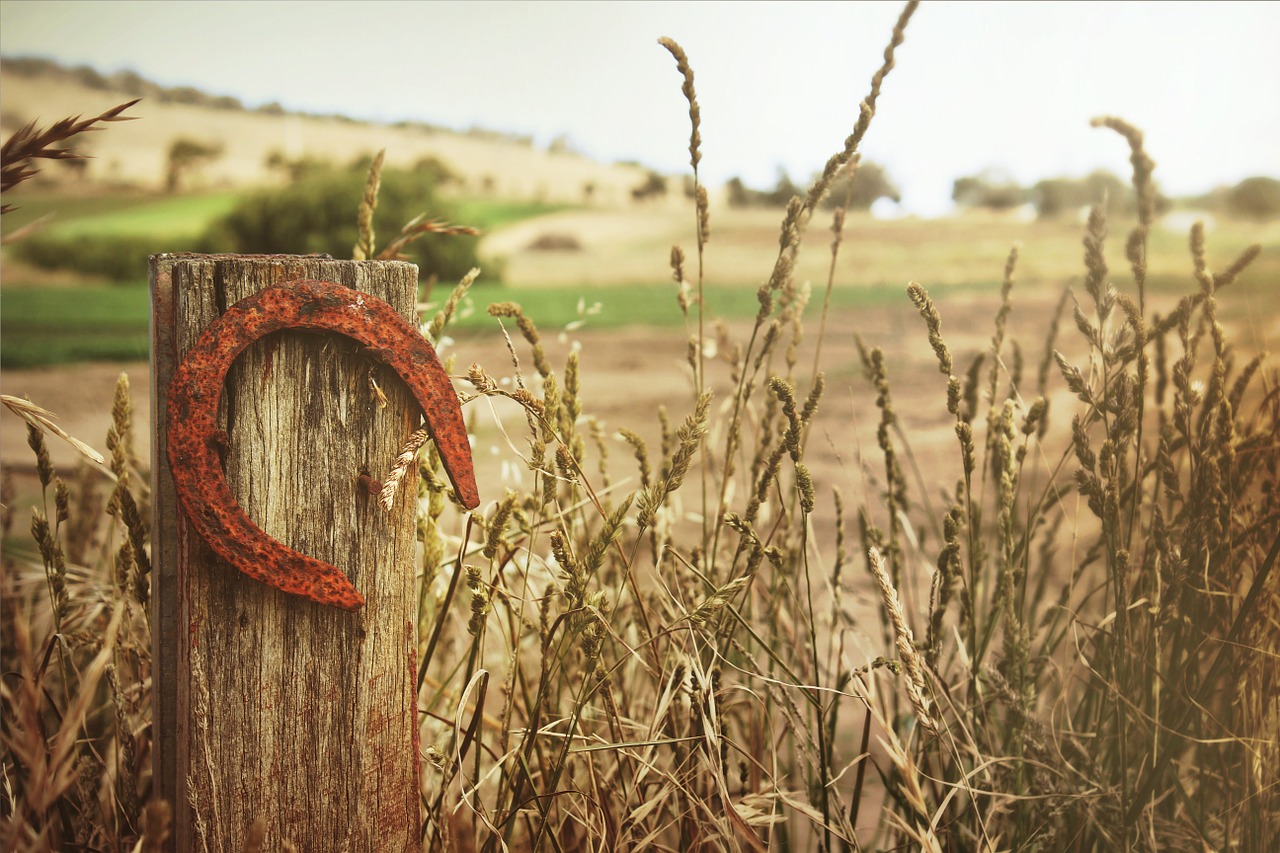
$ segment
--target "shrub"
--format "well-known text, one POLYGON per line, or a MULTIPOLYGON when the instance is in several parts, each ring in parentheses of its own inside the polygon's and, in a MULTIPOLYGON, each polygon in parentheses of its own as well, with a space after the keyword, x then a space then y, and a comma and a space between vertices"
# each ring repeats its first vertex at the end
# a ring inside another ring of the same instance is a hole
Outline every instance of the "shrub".
POLYGON ((1225 205, 1227 212, 1234 216, 1262 221, 1280 217, 1280 180, 1267 177, 1252 177, 1242 181, 1226 192, 1225 205))
MULTIPOLYGON (((232 212, 213 226, 205 240, 207 250, 244 253, 327 253, 337 257, 350 257, 358 236, 355 212, 364 192, 365 172, 359 169, 342 170, 309 164, 299 181, 284 188, 258 191, 246 197, 232 212)), ((381 191, 374 217, 375 231, 385 243, 408 222, 424 212, 431 218, 450 218, 450 208, 435 195, 440 176, 440 170, 408 171, 387 168, 382 173, 381 191)), ((435 276, 445 280, 458 279, 478 263, 475 236, 428 234, 407 248, 408 259, 418 264, 422 277, 435 276)))
POLYGON ((1025 203, 1027 199, 1027 192, 1009 177, 992 171, 987 171, 977 175, 961 177, 954 181, 953 186, 952 199, 958 206, 970 208, 985 208, 993 210, 1007 210, 1025 203))
MULTIPOLYGON (((9 248, 17 258, 42 269, 73 271, 119 283, 145 281, 148 275, 148 257, 153 253, 178 251, 172 237, 125 236, 119 235, 93 234, 64 237, 36 234, 13 243, 9 248)), ((187 247, 190 251, 202 251, 201 241, 197 240, 187 247)))
POLYGON ((867 211, 879 198, 887 198, 895 202, 900 202, 900 191, 883 166, 872 161, 862 160, 854 167, 847 169, 836 177, 822 205, 829 210, 838 206, 851 210, 867 211))
POLYGON ((221 156, 224 147, 219 143, 204 142, 186 137, 177 137, 170 145, 167 157, 166 188, 170 193, 178 191, 183 181, 192 171, 197 170, 200 166, 221 156))

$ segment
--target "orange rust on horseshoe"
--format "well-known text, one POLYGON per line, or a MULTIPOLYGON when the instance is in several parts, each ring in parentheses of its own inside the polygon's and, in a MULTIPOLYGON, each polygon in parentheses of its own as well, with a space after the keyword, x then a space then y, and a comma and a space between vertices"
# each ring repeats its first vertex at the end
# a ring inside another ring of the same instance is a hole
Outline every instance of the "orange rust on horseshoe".
POLYGON ((252 343, 270 333, 286 329, 336 332, 359 341, 399 374, 421 407, 444 468, 462 505, 472 509, 480 504, 468 439, 457 396, 431 344, 389 304, 371 295, 329 282, 305 279, 267 288, 238 302, 206 328, 177 369, 169 387, 168 454, 178 497, 193 527, 217 554, 247 575, 282 591, 346 610, 360 609, 365 600, 342 572, 334 566, 298 552, 267 535, 247 515, 232 494, 219 462, 216 415, 227 372, 238 355, 252 343))

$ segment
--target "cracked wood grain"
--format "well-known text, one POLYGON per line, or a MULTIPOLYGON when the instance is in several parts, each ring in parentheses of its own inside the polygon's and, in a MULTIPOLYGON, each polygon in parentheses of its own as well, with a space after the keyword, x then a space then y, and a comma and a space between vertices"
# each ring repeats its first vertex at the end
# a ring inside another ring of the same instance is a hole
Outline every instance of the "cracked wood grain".
POLYGON ((154 571, 155 790, 175 805, 173 850, 241 851, 248 825, 260 815, 268 822, 264 849, 280 849, 285 838, 303 850, 404 851, 419 850, 419 753, 414 675, 417 649, 413 501, 400 501, 385 513, 357 475, 383 476, 422 417, 413 393, 393 368, 370 359, 363 345, 344 335, 283 330, 259 338, 233 360, 217 408, 215 428, 226 435, 224 478, 237 503, 264 533, 296 551, 340 568, 367 601, 358 612, 325 607, 269 587, 237 570, 208 546, 180 508, 166 451, 170 419, 166 391, 178 365, 208 326, 231 307, 259 291, 300 279, 323 280, 376 296, 407 321, 414 317, 416 269, 403 263, 335 261, 319 257, 166 255, 153 258, 153 549, 161 558, 154 571), (374 383, 387 396, 384 409, 372 389, 374 383))

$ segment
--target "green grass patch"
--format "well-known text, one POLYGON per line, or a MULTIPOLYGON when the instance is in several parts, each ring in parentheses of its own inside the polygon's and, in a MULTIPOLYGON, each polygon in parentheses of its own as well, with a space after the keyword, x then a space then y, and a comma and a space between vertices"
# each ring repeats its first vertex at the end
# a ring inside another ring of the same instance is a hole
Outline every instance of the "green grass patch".
POLYGON ((99 360, 127 360, 146 359, 149 349, 149 293, 145 284, 124 287, 105 287, 95 286, 52 288, 6 286, 0 292, 0 362, 6 369, 99 360))
POLYGON ((40 234, 62 238, 85 236, 144 236, 166 238, 199 236, 215 220, 229 212, 241 196, 236 191, 170 196, 136 195, 132 194, 80 198, 54 195, 24 198, 16 202, 18 210, 6 215, 6 230, 19 228, 50 212, 55 216, 41 230, 40 234))
POLYGON ((488 231, 516 222, 546 214, 571 209, 571 205, 544 203, 540 202, 477 198, 454 200, 450 201, 455 211, 456 224, 475 227, 488 231))
MULTIPOLYGON (((582 319, 584 328, 593 329, 633 326, 676 327, 685 322, 677 303, 674 284, 662 283, 592 288, 560 287, 534 288, 497 285, 476 287, 470 292, 465 311, 455 316, 450 328, 463 329, 489 328, 494 321, 486 312, 490 303, 509 301, 519 303, 525 312, 541 329, 556 330, 582 319)), ((760 307, 755 288, 732 285, 707 285, 703 291, 710 316, 729 320, 754 318, 760 307)), ((834 311, 899 303, 909 307, 903 287, 887 285, 848 287, 833 289, 831 304, 834 311)), ((999 283, 994 280, 946 287, 945 294, 997 291, 999 283)), ((821 312, 822 294, 815 292, 805 312, 806 318, 817 318, 821 312)), ((427 319, 448 294, 448 289, 437 289, 431 296, 427 319)), ((696 322, 696 308, 690 308, 690 320, 696 322)))
MULTIPOLYGON (((146 284, 136 283, 112 286, 49 287, 10 285, 0 290, 0 363, 9 369, 90 361, 144 359, 148 355, 150 298, 146 284)), ((526 313, 544 330, 558 330, 581 320, 585 329, 616 328, 635 325, 674 327, 684 324, 672 284, 643 284, 624 287, 596 288, 559 287, 535 289, 496 285, 477 286, 450 327, 459 330, 493 329, 496 321, 487 315, 488 304, 506 301, 520 302, 526 313)), ((753 317, 759 307, 754 289, 734 286, 708 286, 704 294, 713 315, 733 320, 753 317)), ((832 296, 832 307, 838 309, 906 301, 899 287, 836 288, 832 296)), ((947 292, 997 289, 995 281, 947 288, 947 292)), ((450 291, 438 286, 431 296, 427 320, 450 291)), ((817 293, 807 309, 807 316, 816 317, 821 309, 821 296, 817 293)))
MULTIPOLYGON (((0 294, 0 359, 7 368, 90 361, 146 358, 148 350, 149 293, 146 284, 44 288, 39 286, 7 285, 0 294)), ((492 329, 495 322, 486 311, 490 303, 509 301, 520 303, 526 314, 545 330, 560 330, 580 320, 586 330, 635 326, 676 327, 684 324, 672 283, 643 283, 602 288, 566 286, 535 288, 496 284, 476 285, 450 326, 456 330, 492 329)), ((731 320, 753 318, 759 307, 754 287, 709 284, 704 288, 709 315, 731 320)), ((853 287, 837 285, 830 298, 833 311, 895 304, 909 308, 902 285, 886 284, 853 287)), ((1258 299, 1277 259, 1265 251, 1260 261, 1265 269, 1243 275, 1224 302, 1224 311, 1241 302, 1245 310, 1258 299)), ((942 304, 951 294, 997 292, 1000 283, 994 279, 936 288, 932 294, 942 304)), ((1149 282, 1152 292, 1186 292, 1188 277, 1156 276, 1149 282)), ((451 290, 439 284, 429 296, 425 319, 429 319, 451 290)), ((814 320, 821 311, 823 289, 815 288, 805 316, 814 320)))

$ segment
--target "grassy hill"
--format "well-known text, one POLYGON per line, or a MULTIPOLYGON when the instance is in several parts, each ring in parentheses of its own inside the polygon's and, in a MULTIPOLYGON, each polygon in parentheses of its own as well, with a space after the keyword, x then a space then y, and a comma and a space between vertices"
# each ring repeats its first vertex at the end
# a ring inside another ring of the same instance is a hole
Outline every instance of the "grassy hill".
MULTIPOLYGON (((250 111, 222 105, 218 98, 205 98, 203 103, 182 103, 157 96, 146 98, 128 113, 143 120, 113 125, 109 133, 93 134, 79 141, 93 157, 82 175, 59 164, 46 166, 44 180, 155 190, 165 187, 170 146, 180 138, 218 147, 222 153, 191 175, 191 189, 236 188, 282 180, 281 174, 266 164, 274 152, 290 160, 312 158, 344 164, 386 147, 388 166, 409 167, 425 158, 437 158, 461 178, 460 191, 514 199, 580 203, 589 184, 593 203, 608 205, 628 202, 631 190, 649 174, 640 166, 600 163, 570 152, 542 150, 514 136, 491 132, 456 132, 423 125, 390 125, 271 111, 250 111)), ((114 78, 96 78, 94 86, 86 85, 84 76, 50 70, 32 77, 30 64, 20 60, 0 60, 0 127, 6 136, 31 119, 47 124, 69 115, 92 115, 136 97, 137 86, 110 88, 114 78)))

